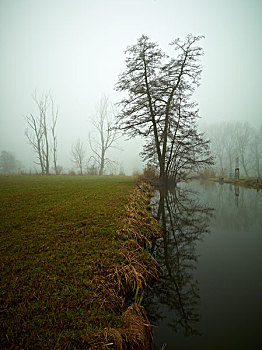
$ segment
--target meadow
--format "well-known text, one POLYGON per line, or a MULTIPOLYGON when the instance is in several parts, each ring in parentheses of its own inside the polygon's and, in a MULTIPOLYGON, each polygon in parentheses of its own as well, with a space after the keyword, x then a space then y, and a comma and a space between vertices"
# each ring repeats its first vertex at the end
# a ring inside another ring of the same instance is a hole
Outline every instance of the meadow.
POLYGON ((124 258, 121 252, 122 242, 115 237, 120 225, 123 211, 136 180, 132 177, 40 176, 2 176, 0 180, 1 215, 0 232, 1 303, 0 323, 1 343, 4 348, 44 349, 67 348, 84 348, 83 343, 88 334, 107 326, 116 327, 121 326, 121 318, 118 312, 101 306, 94 296, 93 280, 95 276, 101 276, 104 271, 120 263, 124 258))

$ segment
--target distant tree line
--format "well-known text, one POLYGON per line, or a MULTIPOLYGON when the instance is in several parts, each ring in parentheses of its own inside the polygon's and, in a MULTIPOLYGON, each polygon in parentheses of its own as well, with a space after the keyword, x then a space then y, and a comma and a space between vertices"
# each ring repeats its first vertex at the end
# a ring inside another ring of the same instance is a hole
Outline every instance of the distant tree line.
MULTIPOLYGON (((116 142, 119 137, 118 131, 114 128, 116 112, 114 105, 112 104, 107 96, 103 95, 98 103, 95 116, 92 121, 92 124, 94 128, 94 132, 89 134, 89 144, 92 154, 87 160, 86 156, 85 147, 83 142, 79 139, 72 145, 71 152, 71 159, 82 176, 84 172, 90 175, 104 175, 106 169, 112 172, 113 168, 117 167, 118 163, 110 159, 107 155, 110 148, 117 148, 116 142)), ((120 173, 124 174, 124 170, 120 168, 120 173)))
POLYGON ((23 167, 22 163, 20 161, 16 160, 15 156, 10 152, 6 151, 2 151, 0 155, 0 173, 3 174, 14 174, 19 173, 22 171, 23 167))
MULTIPOLYGON (((113 105, 106 96, 102 96, 97 108, 96 115, 92 122, 95 129, 95 134, 89 134, 89 143, 92 154, 87 160, 84 143, 79 139, 71 145, 71 160, 80 175, 86 174, 95 175, 104 175, 106 169, 113 172, 113 168, 118 167, 117 163, 108 158, 107 153, 110 148, 116 148, 116 141, 119 137, 119 133, 114 127, 116 111, 113 105)), ((58 107, 54 105, 54 100, 51 93, 39 96, 35 92, 32 97, 35 103, 37 112, 26 117, 27 127, 25 131, 25 135, 37 158, 35 162, 41 168, 41 174, 49 175, 51 171, 51 165, 53 164, 53 170, 56 175, 60 175, 64 168, 57 163, 57 149, 58 145, 56 129, 58 117, 58 107)), ((124 174, 123 168, 120 168, 120 173, 124 174)), ((69 170, 70 173, 74 174, 75 170, 69 170)))
POLYGON ((223 122, 211 125, 205 127, 205 131, 211 142, 211 151, 215 158, 214 168, 217 174, 217 175, 222 174, 229 176, 234 172, 236 165, 239 165, 240 171, 240 177, 257 177, 261 178, 262 172, 262 125, 258 128, 254 127, 247 122, 223 122))

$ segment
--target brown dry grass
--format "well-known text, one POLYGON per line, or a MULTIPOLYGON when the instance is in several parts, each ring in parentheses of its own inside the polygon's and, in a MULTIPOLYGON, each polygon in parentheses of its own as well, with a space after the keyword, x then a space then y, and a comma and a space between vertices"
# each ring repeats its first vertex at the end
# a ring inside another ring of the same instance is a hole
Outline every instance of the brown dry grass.
POLYGON ((132 349, 149 349, 152 338, 151 326, 149 323, 146 315, 144 309, 133 304, 123 313, 122 318, 123 328, 110 328, 103 330, 97 332, 94 336, 93 340, 89 342, 91 350, 106 349, 117 349, 121 350, 132 349))
POLYGON ((117 238, 123 241, 122 250, 121 248, 122 261, 109 270, 105 271, 101 270, 101 274, 94 276, 92 281, 92 285, 94 292, 94 303, 99 303, 101 308, 108 311, 122 312, 122 328, 111 328, 110 325, 106 328, 98 331, 88 336, 84 341, 89 345, 91 349, 149 349, 152 336, 150 325, 143 308, 134 303, 125 311, 127 299, 139 292, 143 293, 144 289, 149 286, 150 282, 157 278, 158 268, 156 261, 149 255, 145 249, 148 245, 150 239, 160 237, 160 227, 158 223, 151 215, 146 208, 149 205, 152 188, 147 184, 139 184, 132 193, 123 215, 121 228, 117 234, 117 238))

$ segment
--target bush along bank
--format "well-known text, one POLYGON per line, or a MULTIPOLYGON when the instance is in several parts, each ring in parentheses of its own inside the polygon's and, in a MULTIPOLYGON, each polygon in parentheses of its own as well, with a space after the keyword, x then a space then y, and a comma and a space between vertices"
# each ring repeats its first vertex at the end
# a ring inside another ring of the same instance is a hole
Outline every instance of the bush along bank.
POLYGON ((154 258, 150 256, 147 249, 150 239, 161 237, 161 231, 160 226, 156 219, 148 212, 153 189, 150 185, 143 183, 135 187, 134 191, 130 194, 130 199, 124 210, 121 224, 115 239, 122 241, 122 247, 121 251, 122 259, 117 265, 111 267, 105 271, 101 265, 101 273, 93 278, 92 283, 92 287, 96 301, 100 303, 100 307, 106 311, 117 312, 121 313, 121 325, 117 328, 108 327, 87 335, 87 337, 84 341, 90 349, 150 349, 152 337, 151 327, 141 303, 145 289, 157 278, 158 272, 158 265, 154 258), (128 308, 127 304, 131 299, 135 301, 128 308))

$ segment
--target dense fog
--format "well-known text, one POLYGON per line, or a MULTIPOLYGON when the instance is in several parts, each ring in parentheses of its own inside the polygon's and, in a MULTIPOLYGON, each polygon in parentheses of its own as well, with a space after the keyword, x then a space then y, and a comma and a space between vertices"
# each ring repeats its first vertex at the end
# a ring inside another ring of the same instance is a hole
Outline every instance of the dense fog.
MULTIPOLYGON (((205 54, 201 60, 203 68, 201 84, 194 96, 194 101, 198 103, 201 128, 211 140, 211 149, 216 157, 215 168, 217 173, 232 173, 237 157, 242 169, 242 176, 260 176, 261 147, 261 116, 262 104, 260 93, 262 51, 261 30, 262 2, 257 0, 188 1, 164 0, 100 0, 53 1, 27 0, 15 1, 1 0, 0 5, 0 41, 1 53, 0 60, 1 88, 0 107, 1 133, 0 140, 1 162, 5 164, 4 172, 41 173, 41 168, 30 138, 30 117, 39 115, 39 105, 47 98, 46 110, 47 114, 46 127, 51 152, 55 152, 52 144, 56 144, 56 173, 75 173, 132 174, 142 169, 143 164, 139 154, 142 150, 143 140, 139 137, 128 140, 126 136, 116 135, 108 150, 103 170, 95 165, 101 137, 99 133, 103 101, 107 101, 106 118, 103 126, 105 131, 120 107, 115 105, 124 95, 114 89, 125 64, 124 50, 144 34, 157 43, 166 53, 173 54, 168 44, 177 37, 184 39, 187 34, 204 35, 205 39, 200 42, 205 54), (55 141, 52 129, 56 116, 55 141), (80 166, 79 154, 83 160, 80 166)), ((51 156, 49 171, 55 174, 55 167, 51 156)))

